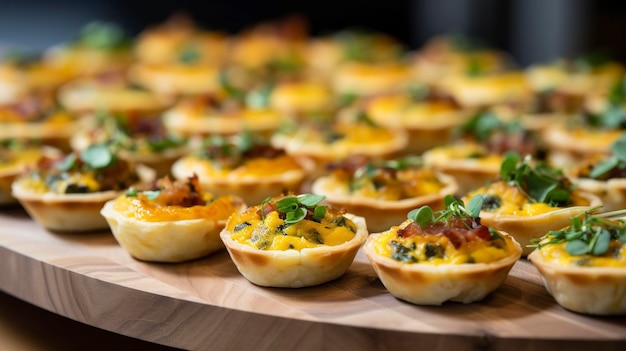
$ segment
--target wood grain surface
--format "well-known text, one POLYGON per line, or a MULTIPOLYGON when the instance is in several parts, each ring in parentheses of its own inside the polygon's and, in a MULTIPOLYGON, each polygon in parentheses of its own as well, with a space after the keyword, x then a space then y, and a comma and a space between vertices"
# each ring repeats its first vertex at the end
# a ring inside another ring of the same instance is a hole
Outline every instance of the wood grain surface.
POLYGON ((563 347, 573 350, 623 350, 626 345, 626 317, 593 317, 570 312, 559 306, 547 292, 536 269, 524 259, 515 265, 503 286, 482 301, 472 304, 448 303, 438 307, 424 307, 402 302, 389 294, 376 276, 366 257, 360 251, 346 275, 336 280, 317 287, 294 289, 263 288, 253 285, 241 276, 225 251, 192 262, 173 264, 146 263, 133 259, 117 243, 110 232, 79 234, 51 233, 34 223, 21 208, 3 208, 0 213, 0 290, 32 304, 66 317, 103 329, 142 340, 183 349, 232 350, 289 350, 382 349, 419 348, 425 350, 550 350, 563 347))

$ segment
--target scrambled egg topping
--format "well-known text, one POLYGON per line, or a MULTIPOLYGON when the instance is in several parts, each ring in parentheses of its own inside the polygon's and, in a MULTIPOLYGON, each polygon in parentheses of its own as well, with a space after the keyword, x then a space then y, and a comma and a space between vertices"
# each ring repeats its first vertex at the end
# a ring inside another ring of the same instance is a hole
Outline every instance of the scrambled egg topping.
POLYGON ((398 231, 405 225, 393 227, 381 234, 374 247, 377 254, 408 264, 428 264, 432 265, 478 263, 488 263, 497 261, 511 255, 514 250, 514 243, 509 237, 492 234, 491 240, 476 240, 466 241, 457 248, 449 238, 441 233, 437 234, 415 235, 404 237, 398 236, 398 231))
POLYGON ((231 234, 234 241, 263 250, 286 250, 293 249, 299 251, 306 248, 313 248, 323 246, 335 246, 349 241, 354 238, 357 228, 354 223, 340 214, 329 209, 324 217, 319 222, 309 219, 305 219, 293 224, 287 225, 278 211, 273 211, 266 214, 264 220, 260 214, 260 206, 255 206, 242 213, 236 213, 232 215, 226 228, 231 234))
POLYGON ((605 254, 600 256, 588 255, 570 255, 565 248, 568 242, 546 245, 540 248, 539 252, 546 260, 555 262, 562 266, 577 266, 600 267, 626 267, 626 245, 618 240, 611 240, 611 242, 608 250, 605 254))

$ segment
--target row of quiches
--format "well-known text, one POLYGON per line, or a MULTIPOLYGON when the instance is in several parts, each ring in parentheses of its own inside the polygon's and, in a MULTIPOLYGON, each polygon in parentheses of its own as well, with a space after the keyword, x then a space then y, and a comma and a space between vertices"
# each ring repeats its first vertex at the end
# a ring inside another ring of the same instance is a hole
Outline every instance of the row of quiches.
MULTIPOLYGON (((508 202, 524 194, 534 194, 521 179, 531 180, 538 174, 548 180, 550 172, 518 158, 507 158, 503 179, 492 188, 480 189, 465 197, 467 204, 439 191, 442 203, 433 202, 433 207, 413 205, 405 218, 375 234, 368 235, 366 218, 346 212, 342 207, 331 205, 332 198, 317 194, 289 194, 266 198, 257 205, 246 208, 246 203, 236 196, 211 194, 203 191, 196 176, 174 181, 164 178, 142 183, 140 175, 105 147, 94 146, 81 153, 59 158, 41 158, 37 170, 13 182, 13 192, 34 219, 50 229, 63 231, 78 225, 87 230, 109 226, 121 246, 137 259, 160 262, 180 262, 202 257, 226 246, 237 267, 248 280, 261 286, 300 287, 321 284, 345 274, 361 244, 384 285, 394 296, 418 304, 440 304, 448 300, 468 303, 480 300, 502 284, 512 266, 524 252, 517 239, 540 246, 529 256, 546 277, 546 285, 559 303, 571 310, 594 314, 620 314, 625 312, 623 291, 624 279, 624 237, 620 234, 624 223, 621 219, 599 220, 616 214, 592 215, 595 203, 581 194, 569 194, 571 206, 554 207, 548 203, 527 200, 521 205, 527 212, 505 216, 493 215, 493 210, 520 206, 508 202), (597 289, 604 292, 601 299, 587 297, 597 289), (425 274, 430 277, 428 286, 417 284, 425 274), (529 239, 527 229, 541 227, 541 234, 534 231, 529 239), (597 278, 606 285, 597 288, 593 282, 597 278), (58 195, 46 190, 52 188, 65 195, 58 195), (605 230, 586 230, 608 226, 605 230), (276 270, 287 272, 278 276, 276 270), (573 278, 584 275, 585 280, 573 278), (501 226, 513 232, 508 234, 501 226)), ((562 182, 549 185, 554 191, 545 202, 564 201, 562 182)))

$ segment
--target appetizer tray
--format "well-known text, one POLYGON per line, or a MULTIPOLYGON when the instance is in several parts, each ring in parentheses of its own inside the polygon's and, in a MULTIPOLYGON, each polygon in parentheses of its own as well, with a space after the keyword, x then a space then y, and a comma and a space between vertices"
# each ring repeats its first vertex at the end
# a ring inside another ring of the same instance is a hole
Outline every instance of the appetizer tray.
POLYGON ((536 269, 526 260, 518 260, 503 286, 482 301, 471 304, 449 303, 436 307, 418 306, 403 302, 390 295, 378 279, 364 254, 360 251, 346 275, 334 281, 316 287, 297 289, 264 288, 253 285, 241 276, 225 251, 191 262, 175 264, 155 264, 134 260, 119 246, 110 232, 82 234, 61 234, 48 231, 35 224, 20 207, 0 210, 0 290, 54 313, 106 330, 144 340, 183 349, 327 350, 332 349, 353 350, 419 348, 425 350, 551 350, 565 346, 572 350, 623 350, 626 345, 626 317, 595 317, 570 312, 559 306, 547 292, 536 269))

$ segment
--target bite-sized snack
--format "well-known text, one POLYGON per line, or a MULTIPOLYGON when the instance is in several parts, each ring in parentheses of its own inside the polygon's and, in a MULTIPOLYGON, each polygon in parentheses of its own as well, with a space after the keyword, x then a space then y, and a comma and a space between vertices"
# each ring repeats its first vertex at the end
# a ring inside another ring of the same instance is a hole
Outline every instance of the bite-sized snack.
POLYGON ((507 153, 502 162, 500 172, 500 179, 468 193, 463 199, 479 196, 483 196, 483 209, 481 213, 481 222, 490 227, 507 232, 515 238, 524 249, 523 255, 527 255, 532 249, 527 247, 532 239, 542 236, 548 231, 563 228, 573 216, 578 216, 591 209, 602 204, 600 199, 594 195, 576 188, 560 169, 551 168, 541 162, 534 162, 530 155, 521 159, 518 153, 507 153))
POLYGON ((44 64, 40 56, 16 50, 17 51, 7 53, 0 61, 0 105, 10 105, 15 104, 31 95, 43 93, 50 93, 72 78, 68 73, 61 70, 44 64))
POLYGON ((538 95, 540 105, 549 110, 567 112, 576 112, 581 110, 587 97, 604 94, 622 77, 625 72, 623 65, 609 59, 605 54, 592 53, 571 61, 560 60, 547 64, 536 64, 529 67, 526 71, 526 78, 532 88, 538 95))
POLYGON ((550 124, 542 131, 542 139, 547 148, 549 162, 556 167, 569 168, 577 164, 579 160, 596 157, 604 157, 609 155, 611 146, 621 136, 626 124, 626 106, 621 104, 615 105, 611 104, 607 109, 600 113, 585 112, 560 123, 550 124))
MULTIPOLYGON (((285 82, 277 84, 268 91, 268 103, 271 108, 281 112, 288 116, 292 116, 297 117, 313 113, 323 113, 331 110, 334 106, 333 97, 329 88, 324 84, 311 81, 301 81, 297 82, 285 82)), ((262 97, 255 97, 255 95, 250 95, 248 100, 256 98, 258 101, 250 101, 250 103, 256 103, 262 106, 262 101, 259 101, 262 97)))
POLYGON ((626 208, 626 134, 623 134, 611 147, 611 155, 602 157, 592 157, 584 160, 580 160, 577 164, 567 170, 567 175, 571 178, 573 183, 581 190, 594 194, 600 198, 603 204, 602 211, 612 211, 626 208))
POLYGON ((402 221, 410 210, 418 207, 427 205, 437 210, 443 208, 443 200, 446 194, 454 194, 457 190, 456 183, 452 177, 441 174, 425 167, 420 157, 406 157, 390 160, 370 160, 359 155, 354 155, 337 163, 330 163, 327 167, 332 171, 329 175, 320 177, 313 181, 311 188, 312 193, 325 196, 327 202, 334 206, 344 208, 349 212, 365 218, 369 231, 382 231, 402 221))
POLYGON ((252 97, 247 101, 243 101, 245 97, 243 92, 236 93, 237 97, 222 98, 211 95, 201 95, 180 100, 173 108, 164 113, 164 123, 168 130, 181 135, 192 136, 232 135, 248 131, 270 135, 278 128, 283 120, 282 115, 276 110, 269 108, 269 93, 260 88, 247 93, 252 97))
POLYGON ((241 199, 233 196, 216 196, 202 191, 197 177, 193 176, 186 179, 173 182, 166 176, 147 186, 130 188, 126 193, 106 203, 100 212, 107 221, 118 243, 134 258, 145 261, 158 262, 182 262, 202 257, 224 248, 219 235, 230 215, 244 209, 245 205, 241 199))
POLYGON ((10 139, 0 140, 0 205, 17 204, 17 200, 11 195, 11 186, 16 177, 35 164, 40 157, 44 154, 53 155, 60 152, 56 149, 45 147, 37 143, 30 140, 10 139))
MULTIPOLYGON (((358 114, 356 120, 321 121, 310 121, 296 125, 286 124, 271 137, 271 142, 274 147, 284 149, 286 153, 300 159, 309 159, 315 163, 319 174, 325 173, 325 165, 330 162, 342 160, 352 155, 357 154, 372 158, 390 158, 398 156, 404 149, 409 141, 405 131, 381 127, 374 123, 365 114, 358 114)), ((310 178, 314 179, 317 175, 310 174, 310 178)))
POLYGON ((174 95, 204 94, 213 93, 219 90, 219 68, 226 60, 229 38, 223 33, 205 30, 199 27, 188 17, 175 16, 163 24, 145 29, 138 37, 134 48, 134 52, 137 60, 129 69, 129 79, 133 82, 144 87, 161 94, 174 95))
POLYGON ((261 23, 243 30, 232 38, 232 45, 229 52, 228 60, 230 66, 241 73, 254 79, 274 81, 280 81, 300 76, 304 67, 304 50, 308 36, 308 25, 304 19, 297 16, 293 16, 283 19, 261 23))
POLYGON ((58 98, 61 104, 70 111, 81 114, 91 114, 97 111, 120 112, 159 112, 172 105, 172 99, 159 96, 155 93, 137 86, 131 85, 122 77, 116 76, 114 77, 92 78, 78 79, 66 84, 59 89, 58 98))
POLYGON ((390 94, 372 98, 366 105, 365 110, 368 116, 376 123, 384 127, 398 129, 402 129, 407 131, 409 139, 408 145, 405 149, 405 153, 420 153, 445 143, 452 137, 452 131, 470 117, 470 113, 459 108, 459 106, 451 100, 442 98, 437 96, 425 86, 415 86, 405 93, 390 94))
POLYGON ((331 81, 331 86, 334 93, 339 95, 361 97, 373 96, 378 94, 398 92, 403 90, 410 84, 410 69, 407 64, 400 62, 367 63, 363 62, 347 62, 339 67, 333 75, 331 81))
POLYGON ((596 315, 626 315, 626 234, 626 221, 623 216, 625 210, 615 212, 593 215, 587 212, 582 218, 576 217, 572 218, 569 227, 549 232, 535 241, 537 248, 528 257, 542 275, 546 288, 559 304, 565 308, 580 313, 596 315))
POLYGON ((473 198, 467 205, 451 196, 445 198, 445 209, 434 212, 427 206, 421 207, 408 213, 408 219, 397 226, 393 226, 384 232, 371 234, 368 238, 363 249, 381 281, 390 293, 400 299, 419 305, 440 305, 447 301, 455 301, 465 303, 479 301, 502 285, 516 261, 520 258, 522 249, 519 244, 508 234, 483 225, 479 216, 483 200, 479 197, 473 198))
POLYGON ((220 64, 225 62, 230 38, 225 33, 205 29, 201 27, 191 18, 184 14, 176 13, 164 22, 144 29, 137 37, 133 47, 134 54, 136 61, 150 65, 166 65, 180 63, 194 63, 208 65, 220 64))
POLYGON ((234 194, 242 198, 248 204, 257 204, 269 196, 276 196, 286 191, 298 192, 307 176, 310 166, 300 162, 294 157, 286 154, 284 150, 271 147, 266 140, 250 133, 243 133, 236 136, 225 138, 217 136, 204 139, 200 149, 176 161, 172 167, 172 173, 176 179, 184 179, 194 174, 198 176, 200 185, 204 190, 216 195, 234 194))
POLYGON ((459 75, 450 77, 442 81, 441 88, 444 92, 452 96, 457 103, 466 108, 481 108, 490 107, 496 105, 505 105, 524 106, 528 105, 532 102, 533 94, 522 72, 518 71, 507 71, 494 73, 467 75, 459 75))
POLYGON ((220 236, 237 268, 243 276, 251 282, 259 286, 297 288, 318 285, 338 278, 346 272, 352 263, 356 254, 368 235, 364 218, 345 213, 335 208, 319 204, 325 197, 308 194, 299 194, 267 198, 259 205, 252 207, 241 213, 234 213, 229 219, 220 236))
POLYGON ((79 117, 63 108, 57 103, 51 91, 46 92, 42 91, 38 93, 33 92, 9 104, 0 104, 0 140, 19 139, 38 141, 42 144, 56 147, 62 150, 69 150, 69 143, 70 137, 87 124, 87 120, 79 117))
POLYGON ((403 45, 395 38, 384 33, 363 31, 356 29, 346 29, 330 35, 311 38, 307 43, 305 57, 307 68, 312 79, 318 79, 321 81, 329 81, 337 68, 345 62, 391 62, 399 60, 404 50, 403 45))
POLYGON ((73 153, 60 157, 53 158, 44 156, 38 161, 36 166, 30 169, 16 178, 12 185, 12 194, 22 205, 34 220, 47 229, 63 232, 79 232, 99 230, 108 228, 106 221, 100 214, 100 210, 106 201, 116 197, 125 189, 143 180, 134 166, 120 159, 115 155, 104 145, 93 145, 79 153, 73 153))
POLYGON ((129 113, 96 113, 96 120, 92 128, 83 130, 75 134, 71 140, 72 148, 77 151, 81 151, 94 144, 106 144, 111 146, 120 158, 135 164, 142 164, 155 171, 158 178, 169 174, 174 161, 189 153, 192 148, 188 138, 176 135, 166 130, 160 115, 128 112, 129 113))
POLYGON ((448 77, 474 75, 478 73, 491 73, 505 70, 513 64, 506 53, 489 46, 476 38, 456 35, 454 36, 437 36, 427 42, 424 47, 413 53, 412 68, 413 74, 417 80, 436 87, 448 77))
POLYGON ((451 142, 445 145, 434 147, 423 154, 424 160, 427 165, 443 173, 453 176, 459 187, 459 194, 464 194, 485 184, 498 177, 503 156, 506 152, 514 151, 524 155, 537 155, 541 153, 542 147, 535 135, 529 132, 515 121, 505 121, 500 116, 488 111, 480 111, 456 127, 451 133, 451 142))
POLYGON ((81 28, 75 40, 51 47, 44 52, 43 62, 47 65, 65 72, 72 77, 81 77, 99 75, 119 74, 124 72, 132 61, 131 41, 122 28, 114 23, 96 21, 87 24, 81 28))

